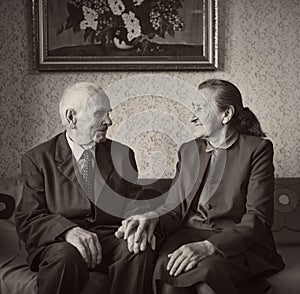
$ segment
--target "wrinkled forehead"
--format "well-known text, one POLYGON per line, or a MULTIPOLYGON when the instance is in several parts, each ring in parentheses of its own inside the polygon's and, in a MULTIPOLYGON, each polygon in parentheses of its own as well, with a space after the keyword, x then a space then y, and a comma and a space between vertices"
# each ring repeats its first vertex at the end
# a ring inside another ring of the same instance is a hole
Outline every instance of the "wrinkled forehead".
POLYGON ((199 92, 200 97, 202 97, 201 100, 205 100, 207 103, 211 103, 215 101, 218 94, 218 90, 213 88, 207 87, 206 88, 200 89, 199 92))
POLYGON ((111 107, 109 99, 105 92, 102 90, 98 90, 96 93, 91 96, 87 105, 89 107, 96 107, 106 111, 109 112, 111 111, 111 107))
POLYGON ((198 107, 205 108, 213 108, 213 110, 216 106, 216 100, 217 92, 215 89, 207 88, 202 88, 204 89, 200 89, 198 94, 197 99, 194 100, 192 104, 194 110, 195 109, 198 107))

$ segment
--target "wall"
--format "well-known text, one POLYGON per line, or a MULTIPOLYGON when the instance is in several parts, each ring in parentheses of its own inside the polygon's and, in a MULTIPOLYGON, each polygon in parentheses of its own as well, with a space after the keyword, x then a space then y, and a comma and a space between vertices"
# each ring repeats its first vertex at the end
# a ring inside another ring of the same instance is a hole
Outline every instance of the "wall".
MULTIPOLYGON (((275 149, 275 167, 277 176, 300 176, 300 129, 298 125, 300 118, 300 50, 299 46, 300 12, 300 2, 296 0, 229 0, 219 3, 225 16, 221 18, 221 54, 224 54, 222 69, 214 72, 172 72, 164 73, 171 77, 178 78, 194 86, 203 80, 212 77, 228 79, 239 87, 244 97, 244 103, 256 113, 269 137, 273 141, 275 149)), ((62 90, 70 83, 85 80, 97 83, 101 86, 106 86, 123 78, 134 76, 138 72, 98 72, 40 73, 32 70, 31 17, 31 5, 29 0, 11 0, 0 3, 0 53, 0 167, 0 177, 17 176, 20 170, 20 157, 28 149, 52 136, 61 130, 58 112, 58 103, 62 90)), ((149 131, 134 138, 130 143, 135 151, 142 176, 171 176, 174 170, 177 144, 167 133, 149 131), (156 166, 151 169, 150 162, 156 166)), ((123 120, 146 110, 159 110, 173 115, 177 121, 181 119, 184 125, 188 121, 187 113, 180 105, 163 97, 139 97, 118 105, 112 116, 115 122, 109 134, 114 139, 123 120)))

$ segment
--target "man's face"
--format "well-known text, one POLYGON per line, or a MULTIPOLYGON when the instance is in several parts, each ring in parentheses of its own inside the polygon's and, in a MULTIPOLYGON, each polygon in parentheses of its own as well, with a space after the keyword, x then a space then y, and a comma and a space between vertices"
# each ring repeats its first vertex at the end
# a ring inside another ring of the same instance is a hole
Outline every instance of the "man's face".
POLYGON ((83 145, 102 142, 106 140, 106 135, 108 127, 112 125, 112 122, 109 116, 111 109, 109 101, 105 94, 100 92, 96 95, 90 99, 88 103, 84 109, 76 114, 76 126, 73 139, 74 142, 80 145, 83 145))

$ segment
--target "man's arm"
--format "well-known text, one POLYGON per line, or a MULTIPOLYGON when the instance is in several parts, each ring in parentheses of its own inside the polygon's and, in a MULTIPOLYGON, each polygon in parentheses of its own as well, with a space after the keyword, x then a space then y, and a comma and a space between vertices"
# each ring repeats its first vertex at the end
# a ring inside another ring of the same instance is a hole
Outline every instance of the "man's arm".
POLYGON ((20 237, 25 243, 28 252, 31 253, 37 248, 41 246, 56 242, 59 237, 65 232, 73 227, 77 226, 76 224, 61 215, 49 214, 47 207, 45 196, 45 185, 43 171, 39 168, 27 154, 23 156, 21 163, 21 175, 23 182, 23 190, 22 199, 16 210, 15 218, 17 230, 20 237))
POLYGON ((61 241, 65 241, 76 247, 90 268, 101 262, 102 256, 102 252, 100 243, 96 234, 87 231, 77 226, 78 225, 63 216, 56 214, 50 214, 48 210, 45 195, 45 184, 43 171, 37 167, 37 166, 29 156, 25 155, 22 159, 21 166, 21 174, 24 185, 22 199, 16 210, 16 225, 20 238, 25 242, 27 250, 30 253, 42 246, 61 241))

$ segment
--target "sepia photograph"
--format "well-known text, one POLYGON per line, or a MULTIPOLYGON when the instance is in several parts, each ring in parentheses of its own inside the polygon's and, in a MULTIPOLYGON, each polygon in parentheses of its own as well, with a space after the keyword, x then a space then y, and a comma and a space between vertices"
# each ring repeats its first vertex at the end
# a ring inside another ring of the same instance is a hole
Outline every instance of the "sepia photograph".
POLYGON ((0 6, 0 294, 299 294, 300 284, 300 84, 300 0, 2 0, 0 6))

